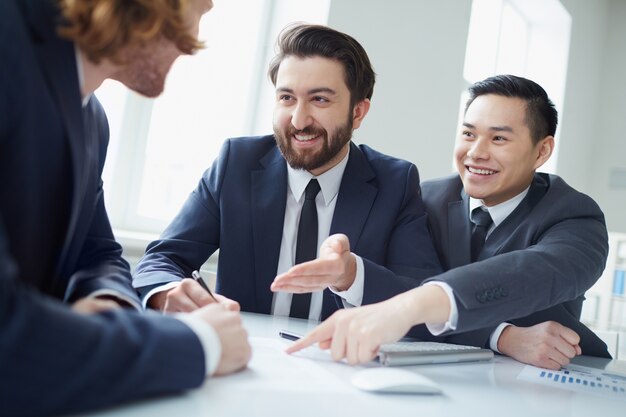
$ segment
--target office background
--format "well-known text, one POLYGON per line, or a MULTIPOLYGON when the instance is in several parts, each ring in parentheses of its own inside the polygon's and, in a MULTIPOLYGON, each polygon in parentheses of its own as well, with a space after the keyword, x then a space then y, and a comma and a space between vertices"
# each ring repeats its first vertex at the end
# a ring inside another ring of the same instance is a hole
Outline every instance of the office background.
POLYGON ((222 140, 232 136, 270 133, 274 95, 265 73, 276 35, 286 23, 298 20, 327 24, 357 38, 367 50, 378 76, 370 112, 354 139, 383 152, 410 160, 418 166, 422 180, 452 173, 452 153, 463 100, 462 93, 470 83, 502 71, 533 78, 545 87, 561 114, 556 153, 545 169, 560 175, 576 188, 592 196, 604 210, 614 246, 603 282, 586 311, 587 319, 612 330, 623 330, 626 325, 623 297, 613 293, 614 268, 626 267, 626 256, 622 261, 617 247, 626 237, 626 162, 626 80, 626 0, 396 0, 385 2, 370 0, 215 0, 215 9, 206 16, 200 35, 207 40, 207 50, 176 64, 162 97, 153 101, 140 98, 113 84, 106 84, 98 93, 110 117, 112 139, 104 178, 108 206, 116 233, 125 247, 125 254, 132 262, 168 222, 216 154, 222 140), (615 318, 612 327, 597 314, 615 318))

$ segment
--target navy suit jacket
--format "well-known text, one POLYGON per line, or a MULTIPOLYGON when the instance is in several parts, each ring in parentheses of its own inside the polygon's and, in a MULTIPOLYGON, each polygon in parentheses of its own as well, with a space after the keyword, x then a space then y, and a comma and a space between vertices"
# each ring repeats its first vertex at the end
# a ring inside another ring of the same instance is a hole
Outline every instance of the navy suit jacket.
POLYGON ((200 343, 192 331, 177 320, 159 317, 148 320, 136 312, 119 311, 90 316, 74 314, 61 300, 72 302, 102 288, 116 290, 130 298, 137 297, 131 285, 128 265, 121 257, 121 248, 114 240, 104 205, 100 175, 104 162, 108 138, 107 122, 103 110, 94 96, 82 110, 74 46, 56 35, 58 15, 54 0, 5 0, 0 3, 0 202, 0 375, 0 415, 36 415, 64 413, 95 408, 157 393, 184 389, 201 384, 204 378, 204 357, 200 343))
MULTIPOLYGON (((155 286, 186 277, 205 262, 211 254, 219 248, 217 292, 238 301, 244 311, 270 314, 273 296, 270 286, 277 272, 287 195, 287 164, 276 146, 273 136, 227 139, 215 163, 205 174, 176 217, 158 240, 150 244, 135 273, 134 284, 143 295, 155 286)), ((351 243, 351 250, 363 258, 365 270, 364 304, 380 301, 417 286, 425 278, 441 271, 427 228, 426 215, 421 201, 418 174, 415 165, 379 153, 364 145, 351 144, 349 159, 340 185, 330 233, 346 233, 351 243)), ((326 289, 321 318, 325 318, 342 305, 338 297, 326 289)))
POLYGON ((605 345, 598 337, 579 321, 585 291, 593 285, 603 271, 608 253, 608 239, 603 213, 591 198, 571 188, 559 176, 536 173, 527 196, 511 214, 489 236, 477 262, 470 263, 470 239, 469 200, 458 175, 423 183, 423 198, 429 214, 429 227, 445 273, 434 278, 448 283, 453 288, 459 309, 459 321, 457 331, 478 330, 451 336, 448 341, 487 346, 489 337, 497 324, 506 321, 522 326, 529 326, 550 320, 556 321, 576 331, 581 337, 581 349, 585 355, 610 357, 605 345))

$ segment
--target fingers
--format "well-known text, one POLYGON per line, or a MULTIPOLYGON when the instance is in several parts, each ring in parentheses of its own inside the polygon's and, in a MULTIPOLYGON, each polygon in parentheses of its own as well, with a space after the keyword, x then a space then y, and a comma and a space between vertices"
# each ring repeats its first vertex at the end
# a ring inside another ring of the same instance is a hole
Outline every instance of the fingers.
POLYGON ((569 345, 574 346, 578 345, 580 342, 580 337, 576 332, 569 328, 556 323, 557 324, 559 325, 559 333, 560 335, 569 345))
POLYGON ((326 340, 318 342, 318 345, 319 349, 323 350, 327 350, 330 349, 332 341, 331 339, 327 340, 326 340))
POLYGON ((568 364, 570 359, 580 354, 581 350, 579 345, 580 337, 576 332, 556 322, 549 322, 549 324, 555 337, 554 344, 554 349, 559 353, 554 355, 553 359, 562 365, 568 364))
POLYGON ((582 350, 580 346, 578 345, 575 346, 576 352, 576 356, 582 355, 582 350))
MULTIPOLYGON (((340 322, 335 327, 335 331, 333 332, 331 344, 331 355, 334 360, 338 361, 342 359, 348 355, 347 346, 347 339, 346 341, 348 330, 345 324, 345 319, 341 319, 338 315, 337 321, 340 322)), ((352 351, 353 356, 356 356, 355 346, 352 346, 353 353, 352 351)))
POLYGON ((278 283, 273 283, 270 288, 273 292, 283 291, 281 292, 299 293, 297 294, 321 291, 329 287, 329 281, 332 281, 332 277, 323 276, 323 277, 310 278, 312 280, 303 280, 299 278, 296 278, 292 281, 283 279, 278 283))
POLYGON ((568 341, 561 337, 557 337, 554 343, 554 349, 560 353, 560 354, 569 359, 574 358, 577 354, 576 345, 571 345, 568 341))
POLYGON ((368 362, 372 360, 377 356, 379 347, 377 347, 374 349, 370 348, 369 346, 365 344, 361 344, 359 347, 358 352, 358 363, 364 363, 368 362))
POLYGON ((191 312, 201 307, 215 302, 212 298, 195 280, 186 278, 182 280, 178 286, 167 292, 164 310, 166 312, 191 312))
POLYGON ((215 302, 206 290, 197 282, 193 279, 186 278, 181 281, 181 285, 179 287, 197 307, 201 307, 215 302))
POLYGON ((341 255, 342 254, 350 251, 350 246, 349 241, 346 235, 340 234, 336 234, 328 237, 322 244, 320 248, 320 258, 323 258, 337 254, 341 255))
POLYGON ((563 366, 559 363, 551 359, 547 359, 541 363, 536 365, 542 368, 554 370, 559 370, 563 366))
POLYGON ((222 347, 222 353, 215 375, 222 375, 231 373, 239 370, 246 366, 250 359, 252 352, 247 333, 243 327, 240 314, 236 312, 228 310, 223 304, 213 304, 205 306, 193 313, 207 322, 211 325, 219 336, 222 347))
POLYGON ((341 257, 337 257, 332 259, 319 259, 303 263, 296 265, 284 273, 277 276, 272 284, 270 288, 273 292, 279 291, 303 293, 323 290, 336 282, 345 273, 345 263, 341 257))
POLYGON ((335 313, 309 333, 294 343, 286 349, 286 352, 290 354, 299 351, 316 343, 320 343, 322 348, 326 349, 330 347, 334 332, 336 318, 335 313))
POLYGON ((241 309, 240 304, 236 301, 228 298, 219 294, 214 294, 214 296, 219 303, 228 310, 230 311, 239 312, 241 309))
POLYGON ((287 277, 298 277, 302 278, 314 276, 327 275, 331 275, 339 273, 343 268, 340 257, 338 256, 332 259, 317 259, 295 265, 286 272, 277 276, 276 279, 287 277))
POLYGON ((570 359, 581 353, 578 343, 580 339, 577 333, 557 322, 549 321, 537 325, 530 328, 531 333, 525 336, 529 339, 527 343, 533 343, 536 347, 532 348, 530 353, 531 359, 528 363, 549 369, 558 369, 570 363, 570 359))

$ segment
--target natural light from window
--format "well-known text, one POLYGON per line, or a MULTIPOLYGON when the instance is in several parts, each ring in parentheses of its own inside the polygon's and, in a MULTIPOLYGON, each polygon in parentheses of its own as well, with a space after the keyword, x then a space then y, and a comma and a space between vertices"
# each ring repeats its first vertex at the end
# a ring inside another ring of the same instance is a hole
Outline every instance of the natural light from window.
POLYGON ((146 99, 130 92, 119 83, 108 81, 96 92, 108 115, 111 132, 111 139, 104 175, 107 205, 114 228, 152 233, 159 232, 168 224, 218 153, 223 141, 231 137, 271 133, 274 93, 266 75, 268 61, 273 56, 276 36, 283 27, 295 21, 326 24, 331 0, 310 2, 305 0, 230 0, 216 2, 214 9, 203 18, 200 29, 200 38, 205 41, 206 48, 192 57, 180 57, 168 76, 164 94, 155 100, 146 99))
MULTIPOLYGON (((571 23, 571 16, 558 0, 473 0, 465 60, 464 77, 468 86, 475 82, 496 74, 512 74, 532 79, 544 87, 561 115, 565 91, 571 23)), ((557 129, 556 147, 552 156, 539 170, 554 173, 557 168, 559 143, 559 129, 557 129)), ((461 102, 460 121, 467 97, 466 93, 462 93, 461 102)))

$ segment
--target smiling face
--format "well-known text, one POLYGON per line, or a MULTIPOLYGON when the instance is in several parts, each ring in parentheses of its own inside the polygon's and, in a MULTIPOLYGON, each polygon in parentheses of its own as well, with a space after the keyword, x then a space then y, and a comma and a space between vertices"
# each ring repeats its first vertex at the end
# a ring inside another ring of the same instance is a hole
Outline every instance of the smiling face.
POLYGON ((554 138, 550 135, 534 144, 526 119, 526 102, 522 99, 489 94, 477 97, 467 109, 455 149, 455 160, 457 169, 463 182, 465 192, 472 197, 479 199, 487 206, 493 206, 515 197, 531 184, 535 170, 541 166, 551 155, 554 145, 554 138))
POLYGON ((288 56, 280 64, 276 78, 276 100, 273 125, 277 144, 281 152, 291 167, 298 169, 306 169, 314 175, 320 175, 333 167, 347 155, 353 130, 359 127, 369 108, 369 100, 364 100, 350 109, 350 93, 345 82, 343 66, 338 61, 316 56, 304 58, 288 56))

